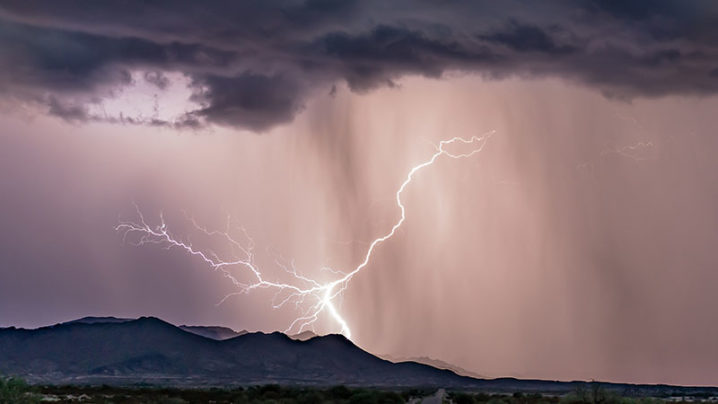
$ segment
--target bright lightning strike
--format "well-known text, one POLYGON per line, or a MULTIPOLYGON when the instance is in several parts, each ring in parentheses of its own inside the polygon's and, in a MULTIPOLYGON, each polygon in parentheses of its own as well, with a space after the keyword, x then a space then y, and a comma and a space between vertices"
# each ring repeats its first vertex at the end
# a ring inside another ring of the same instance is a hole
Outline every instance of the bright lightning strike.
POLYGON ((189 241, 175 237, 169 230, 162 213, 159 218, 159 225, 150 225, 136 204, 137 221, 121 221, 114 229, 123 234, 123 241, 132 236, 134 245, 156 244, 168 248, 181 248, 189 254, 200 258, 213 269, 219 271, 237 287, 240 291, 225 296, 220 303, 231 296, 249 292, 256 289, 276 289, 272 304, 275 309, 292 302, 301 314, 286 328, 285 333, 295 330, 301 331, 314 325, 322 313, 327 313, 341 327, 341 333, 350 339, 352 334, 349 325, 336 308, 335 301, 347 288, 351 279, 369 265, 373 254, 378 246, 391 238, 406 220, 406 209, 402 199, 402 194, 417 173, 424 168, 434 164, 438 158, 443 156, 454 159, 468 158, 482 151, 488 140, 496 132, 492 131, 480 136, 474 136, 468 139, 457 137, 440 141, 434 154, 427 160, 413 167, 408 173, 395 194, 396 204, 400 211, 400 217, 393 225, 390 230, 370 243, 362 262, 348 272, 338 271, 327 267, 321 268, 336 276, 334 280, 323 283, 299 273, 292 262, 288 266, 278 260, 276 264, 290 275, 291 282, 287 283, 269 280, 255 262, 254 242, 243 228, 244 243, 230 234, 231 222, 228 218, 225 231, 210 230, 201 226, 191 217, 186 217, 197 230, 208 236, 219 237, 228 242, 233 252, 233 257, 228 260, 222 259, 214 251, 197 248, 189 241), (245 268, 253 281, 241 281, 230 272, 230 268, 245 268), (461 145, 472 148, 463 153, 452 153, 446 148, 453 145, 461 145))

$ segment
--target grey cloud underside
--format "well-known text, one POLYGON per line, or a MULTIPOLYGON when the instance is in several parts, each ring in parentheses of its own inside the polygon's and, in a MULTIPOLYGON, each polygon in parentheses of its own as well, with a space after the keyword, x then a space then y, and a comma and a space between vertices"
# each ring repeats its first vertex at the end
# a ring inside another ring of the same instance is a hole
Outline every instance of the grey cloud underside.
POLYGON ((211 123, 261 131, 292 120, 313 91, 329 91, 336 82, 345 82, 356 92, 393 84, 404 75, 440 77, 447 71, 476 73, 488 78, 520 77, 559 77, 596 88, 608 96, 624 98, 671 95, 713 95, 718 89, 718 7, 711 1, 639 2, 606 1, 500 2, 409 2, 333 1, 329 0, 268 2, 167 2, 83 1, 71 2, 9 0, 0 5, 0 90, 7 96, 44 105, 49 113, 72 121, 103 120, 89 113, 87 107, 131 82, 131 71, 144 71, 144 79, 161 91, 169 84, 164 72, 180 72, 189 77, 199 107, 174 121, 124 119, 130 123, 196 127, 211 123))

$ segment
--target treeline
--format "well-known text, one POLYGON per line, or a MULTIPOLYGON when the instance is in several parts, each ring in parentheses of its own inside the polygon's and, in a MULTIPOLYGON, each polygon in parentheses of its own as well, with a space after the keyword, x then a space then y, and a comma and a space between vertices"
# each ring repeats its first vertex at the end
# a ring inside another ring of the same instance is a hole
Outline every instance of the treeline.
MULTIPOLYGON (((329 388, 313 387, 294 387, 275 385, 269 385, 230 389, 211 388, 207 389, 195 388, 167 388, 147 386, 127 387, 103 386, 77 386, 73 385, 57 386, 32 386, 17 378, 0 378, 0 404, 31 404, 43 401, 51 401, 57 403, 124 403, 128 404, 141 403, 171 404, 194 403, 209 403, 224 404, 233 403, 294 404, 326 403, 345 404, 397 404, 432 395, 436 389, 418 389, 395 391, 338 386, 329 388)), ((665 404, 668 400, 652 398, 627 397, 604 389, 598 384, 590 384, 564 396, 514 393, 513 395, 463 392, 448 392, 445 402, 457 404, 658 404, 665 404)), ((701 401, 700 397, 693 397, 690 401, 701 401)))
POLYGON ((536 393, 532 394, 514 393, 513 395, 497 394, 454 392, 449 394, 450 400, 456 404, 571 404, 665 404, 666 400, 657 398, 641 397, 630 397, 621 395, 603 388, 598 384, 592 384, 587 387, 580 387, 572 393, 564 395, 544 395, 536 393))
POLYGON ((125 404, 144 403, 169 404, 196 403, 212 403, 223 404, 227 403, 302 404, 326 403, 349 404, 397 404, 407 402, 412 396, 431 394, 430 390, 426 392, 417 390, 400 392, 370 389, 350 388, 342 386, 327 388, 288 387, 276 385, 266 385, 245 388, 227 389, 191 389, 143 387, 139 388, 104 386, 91 387, 75 386, 42 386, 37 389, 41 394, 56 403, 83 402, 80 398, 93 403, 121 403, 125 404))
POLYGON ((39 403, 42 397, 38 394, 37 389, 29 385, 22 379, 10 377, 0 377, 0 404, 30 404, 39 403))

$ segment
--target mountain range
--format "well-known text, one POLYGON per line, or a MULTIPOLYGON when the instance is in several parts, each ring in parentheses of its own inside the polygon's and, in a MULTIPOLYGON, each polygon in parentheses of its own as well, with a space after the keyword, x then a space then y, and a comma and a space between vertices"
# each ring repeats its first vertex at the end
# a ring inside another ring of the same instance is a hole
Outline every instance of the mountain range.
POLYGON ((424 356, 416 357, 399 357, 387 354, 377 356, 392 362, 415 362, 425 364, 440 369, 450 370, 459 375, 480 379, 485 379, 486 377, 475 372, 465 369, 453 364, 437 359, 424 356))
MULTIPOLYGON (((306 333, 291 337, 278 332, 271 333, 236 331, 224 327, 176 326, 154 317, 142 317, 138 319, 123 319, 111 317, 87 317, 82 319, 36 329, 0 328, 0 375, 20 376, 32 383, 55 384, 100 384, 131 385, 142 384, 184 386, 233 386, 276 383, 280 384, 328 386, 332 385, 367 386, 400 388, 428 386, 489 391, 513 391, 562 393, 572 391, 586 382, 565 382, 538 380, 521 380, 512 378, 482 379, 458 375, 453 371, 411 361, 395 363, 375 356, 363 350, 341 335, 318 336, 306 333)), ((642 395, 685 395, 701 393, 718 395, 718 389, 710 387, 689 387, 601 383, 605 388, 642 395)))
POLYGON ((238 385, 271 383, 294 384, 405 386, 420 385, 459 386, 473 383, 473 379, 458 376, 452 372, 410 362, 396 364, 376 357, 362 350, 341 335, 317 336, 304 341, 292 339, 283 333, 246 333, 227 339, 216 339, 203 336, 217 328, 178 327, 154 317, 144 317, 137 319, 98 318, 92 317, 31 330, 11 328, 0 329, 0 374, 21 376, 34 383, 132 384, 139 383, 210 385, 238 385))

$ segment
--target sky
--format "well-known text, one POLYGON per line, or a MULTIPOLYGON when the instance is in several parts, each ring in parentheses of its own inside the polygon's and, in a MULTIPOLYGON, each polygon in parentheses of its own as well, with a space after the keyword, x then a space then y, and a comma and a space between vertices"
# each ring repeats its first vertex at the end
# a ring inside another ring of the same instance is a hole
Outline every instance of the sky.
MULTIPOLYGON (((370 352, 398 357, 429 356, 489 376, 701 385, 718 385, 718 327, 713 320, 718 280, 718 159, 718 96, 718 8, 710 1, 447 2, 301 1, 263 2, 63 2, 10 0, 0 5, 0 270, 0 326, 38 327, 89 315, 156 316, 176 324, 219 325, 254 331, 284 330, 313 303, 311 298, 272 308, 289 295, 264 287, 242 294, 229 276, 243 283, 254 279, 246 266, 216 269, 181 248, 142 242, 142 234, 116 228, 123 223, 138 223, 140 212, 153 230, 163 221, 174 238, 229 261, 239 251, 220 235, 207 236, 200 229, 226 231, 245 248, 253 245, 254 263, 272 282, 298 282, 290 270, 324 283, 342 275, 322 268, 349 272, 362 262, 372 241, 386 234, 401 216, 394 196, 412 168, 432 157, 440 140, 484 135, 480 152, 462 160, 443 155, 415 175, 402 194, 406 218, 394 235, 375 248, 368 264, 331 303, 351 328, 351 340, 370 352)), ((312 326, 319 334, 343 331, 327 308, 312 326)), ((474 145, 449 145, 454 154, 470 151, 474 145)))

